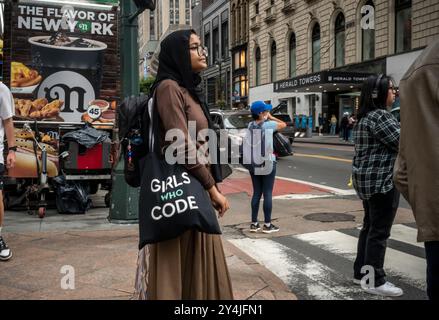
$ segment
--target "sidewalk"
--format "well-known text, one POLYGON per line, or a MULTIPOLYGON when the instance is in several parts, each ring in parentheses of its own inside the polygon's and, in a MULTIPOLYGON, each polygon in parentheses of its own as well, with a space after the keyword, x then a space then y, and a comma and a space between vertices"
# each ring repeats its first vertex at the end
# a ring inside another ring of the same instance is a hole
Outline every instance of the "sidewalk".
MULTIPOLYGON (((46 217, 41 219, 34 215, 29 215, 25 212, 11 211, 6 212, 3 236, 14 253, 11 260, 0 263, 0 300, 7 299, 120 299, 131 300, 134 292, 134 279, 136 270, 138 237, 138 225, 118 225, 107 223, 108 209, 103 205, 103 193, 99 196, 92 196, 95 208, 83 215, 60 215, 54 210, 48 210, 46 217), (75 275, 75 290, 62 290, 61 281, 65 275, 62 271, 63 266, 73 266, 75 275)), ((244 300, 297 300, 295 296, 278 277, 232 244, 227 239, 228 228, 224 226, 225 231, 222 239, 233 286, 235 299, 244 300)), ((232 205, 236 202, 231 198, 232 205)))
MULTIPOLYGON (((131 299, 134 291, 134 281, 137 257, 138 225, 118 225, 107 223, 108 209, 103 206, 103 192, 92 197, 95 208, 83 215, 60 215, 54 210, 48 210, 47 215, 44 219, 29 215, 25 212, 6 212, 3 234, 14 255, 9 262, 0 262, 0 299, 131 299), (60 272, 63 266, 73 266, 75 273, 75 290, 62 290, 61 279, 66 275, 60 272)), ((295 300, 294 288, 289 288, 269 270, 232 244, 229 240, 247 238, 266 238, 287 236, 312 232, 357 227, 362 223, 363 209, 360 201, 354 197, 344 197, 336 196, 327 191, 290 181, 276 180, 275 193, 279 196, 273 200, 273 222, 281 228, 276 234, 249 233, 251 189, 250 178, 245 172, 235 171, 231 177, 219 187, 226 193, 232 207, 220 221, 223 231, 223 242, 233 286, 235 299, 244 300, 295 300), (317 222, 306 218, 313 213, 332 216, 340 213, 352 215, 352 220, 342 221, 323 219, 317 222), (281 197, 292 193, 299 195, 308 195, 309 199, 290 200, 281 197)), ((414 221, 411 210, 399 209, 395 223, 409 223, 414 221)))
POLYGON ((353 146, 355 145, 351 142, 345 142, 343 139, 342 141, 338 135, 333 136, 325 134, 326 135, 320 136, 319 135, 314 133, 312 137, 310 138, 300 138, 298 137, 293 140, 296 142, 304 143, 321 144, 337 145, 348 146, 353 146))
MULTIPOLYGON (((138 234, 137 225, 112 230, 90 231, 83 231, 77 230, 56 232, 6 233, 5 237, 13 250, 14 256, 10 261, 1 263, 0 286, 0 300, 7 299, 45 300, 60 299, 99 299, 111 300, 116 299, 127 300, 132 299, 134 289, 134 280, 136 269, 138 234), (66 274, 62 266, 70 266, 74 268, 74 290, 62 290, 61 281, 66 274)), ((231 276, 235 299, 244 300, 295 300, 296 298, 276 276, 230 243, 224 239, 224 247, 231 276)))

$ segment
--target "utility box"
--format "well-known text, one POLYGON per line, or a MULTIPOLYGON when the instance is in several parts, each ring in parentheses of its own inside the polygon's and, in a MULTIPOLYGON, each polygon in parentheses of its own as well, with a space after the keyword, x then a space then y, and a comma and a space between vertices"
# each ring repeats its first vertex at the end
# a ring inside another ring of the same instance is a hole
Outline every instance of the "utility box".
POLYGON ((125 182, 124 173, 124 161, 122 156, 121 159, 113 172, 112 185, 113 185, 110 202, 110 207, 108 219, 111 223, 124 224, 131 224, 138 223, 138 214, 139 196, 140 188, 132 188, 125 182))

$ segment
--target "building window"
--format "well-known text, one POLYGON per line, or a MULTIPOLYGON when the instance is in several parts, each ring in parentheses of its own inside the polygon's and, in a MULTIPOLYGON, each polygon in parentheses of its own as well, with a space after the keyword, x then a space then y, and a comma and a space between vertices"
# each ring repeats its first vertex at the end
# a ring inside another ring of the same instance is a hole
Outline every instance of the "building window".
POLYGON ((343 66, 345 63, 345 18, 343 14, 344 13, 339 13, 335 21, 335 65, 336 67, 343 66))
POLYGON ((243 28, 241 30, 241 36, 242 40, 240 41, 245 41, 246 37, 246 33, 248 28, 247 13, 247 9, 246 5, 243 5, 242 10, 243 10, 242 19, 243 20, 242 24, 243 28))
POLYGON ((150 12, 150 40, 156 40, 155 25, 155 13, 151 11, 150 12))
POLYGON ((256 86, 259 86, 261 82, 260 83, 261 77, 261 52, 259 46, 256 50, 255 55, 255 63, 255 82, 256 86))
POLYGON ((169 21, 170 19, 170 24, 174 24, 175 23, 174 8, 174 1, 176 0, 170 0, 170 16, 169 21))
POLYGON ((258 2, 254 4, 255 12, 255 14, 259 14, 259 3, 258 2))
MULTIPOLYGON (((362 29, 362 61, 370 60, 375 58, 375 29, 362 29)), ((365 5, 367 5, 375 8, 374 4, 372 0, 368 0, 365 5)), ((362 18, 366 15, 364 14, 363 13, 362 18)))
POLYGON ((214 63, 219 60, 220 56, 220 51, 219 53, 220 48, 219 37, 219 19, 217 16, 213 21, 212 44, 212 58, 214 63))
POLYGON ((276 5, 275 4, 275 0, 270 0, 271 7, 272 6, 276 5))
POLYGON ((241 50, 234 53, 234 65, 233 67, 235 71, 241 69, 246 68, 246 50, 241 50))
POLYGON ((228 9, 221 14, 221 48, 222 58, 225 59, 229 54, 228 55, 229 47, 229 41, 228 34, 229 30, 228 19, 228 9))
POLYGON ((234 90, 233 95, 234 93, 235 98, 247 97, 248 95, 248 79, 246 75, 242 75, 240 76, 234 77, 234 90))
MULTIPOLYGON (((204 46, 206 46, 208 51, 208 55, 210 58, 211 54, 211 50, 210 35, 210 31, 209 24, 206 24, 204 27, 204 46)), ((211 65, 213 60, 208 58, 208 62, 210 66, 211 65)))
POLYGON ((270 55, 271 57, 271 82, 277 81, 276 80, 276 54, 277 56, 276 49, 276 44, 274 40, 271 45, 270 55))
POLYGON ((320 71, 321 65, 320 43, 321 42, 320 33, 320 27, 318 23, 316 23, 313 28, 312 35, 312 72, 316 72, 320 71))
POLYGON ((178 24, 179 24, 179 0, 175 0, 175 23, 178 24))
POLYGON ((207 84, 206 88, 207 92, 207 101, 209 106, 214 106, 216 101, 216 88, 217 90, 216 82, 216 78, 214 77, 212 77, 207 79, 207 84))
POLYGON ((185 19, 186 25, 191 25, 191 11, 190 6, 191 8, 190 1, 191 0, 186 0, 185 3, 185 19))
POLYGON ((396 53, 399 53, 411 50, 412 16, 412 0, 396 0, 395 14, 396 20, 395 26, 396 48, 396 53))
POLYGON ((294 33, 292 35, 291 33, 289 44, 289 76, 291 77, 295 77, 296 75, 296 37, 294 33))

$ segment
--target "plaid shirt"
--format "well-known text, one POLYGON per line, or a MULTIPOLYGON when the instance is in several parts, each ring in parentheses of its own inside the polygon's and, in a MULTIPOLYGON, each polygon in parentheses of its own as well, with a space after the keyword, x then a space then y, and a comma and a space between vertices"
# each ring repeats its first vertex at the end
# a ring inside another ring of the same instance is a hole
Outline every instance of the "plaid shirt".
POLYGON ((375 194, 386 193, 393 188, 393 169, 398 151, 400 132, 400 126, 396 118, 390 113, 385 110, 378 109, 370 112, 358 122, 353 131, 353 136, 355 144, 355 154, 353 160, 353 167, 352 176, 353 186, 361 199, 366 200, 375 194))

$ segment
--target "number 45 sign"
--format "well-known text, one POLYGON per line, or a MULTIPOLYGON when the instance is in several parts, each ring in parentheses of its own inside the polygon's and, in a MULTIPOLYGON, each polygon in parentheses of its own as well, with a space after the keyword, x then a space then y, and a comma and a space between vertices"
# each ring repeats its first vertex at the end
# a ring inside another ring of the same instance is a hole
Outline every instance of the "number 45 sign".
POLYGON ((102 113, 102 111, 100 107, 95 105, 91 105, 87 110, 87 113, 90 118, 94 120, 96 120, 100 118, 102 113))

